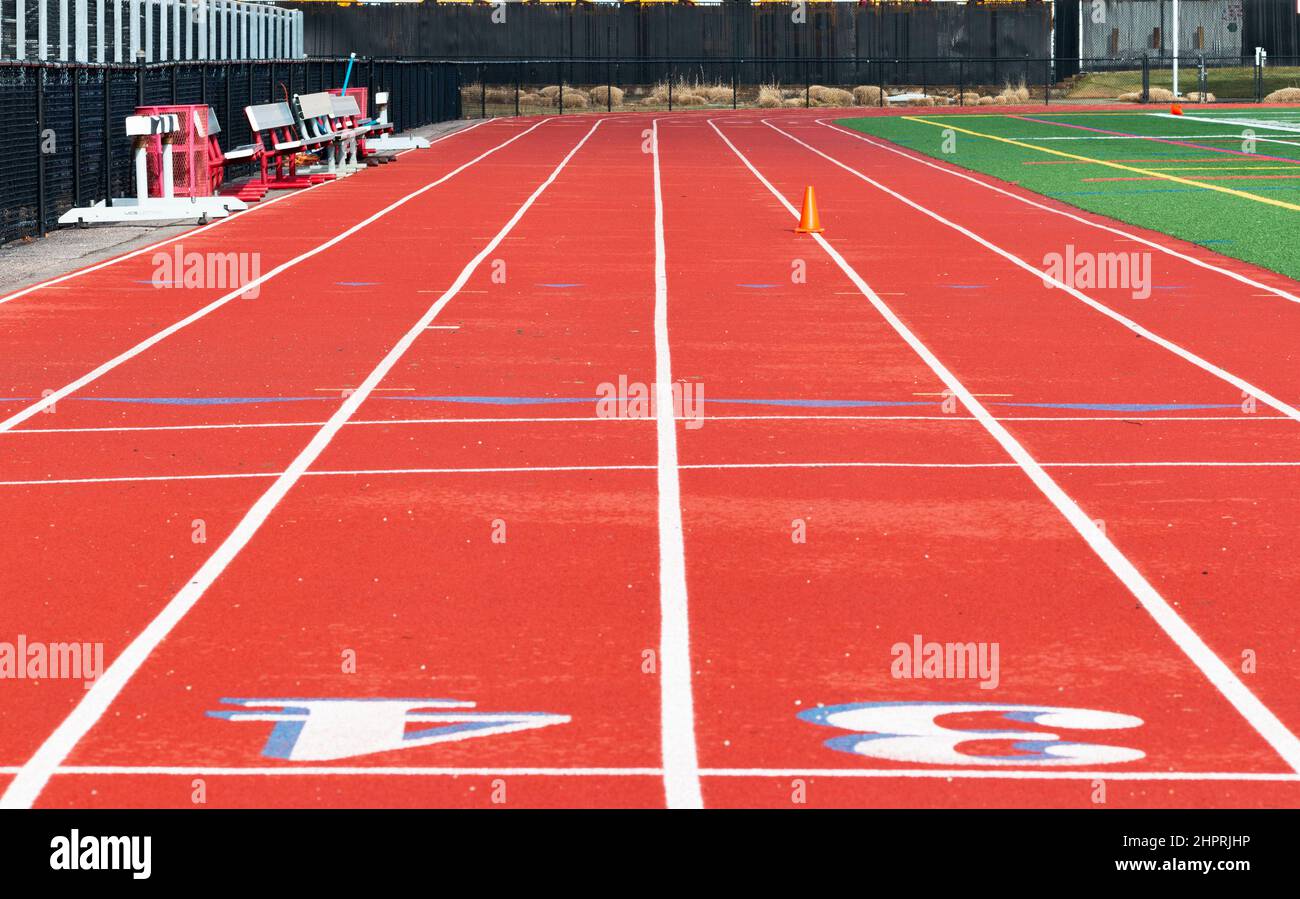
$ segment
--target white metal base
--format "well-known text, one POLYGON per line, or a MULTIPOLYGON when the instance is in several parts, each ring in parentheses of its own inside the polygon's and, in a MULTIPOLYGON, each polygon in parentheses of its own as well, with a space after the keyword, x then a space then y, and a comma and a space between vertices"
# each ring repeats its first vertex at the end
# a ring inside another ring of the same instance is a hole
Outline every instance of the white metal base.
POLYGON ((208 220, 227 217, 231 212, 247 210, 247 204, 236 197, 220 196, 192 198, 186 197, 162 198, 149 198, 143 201, 136 198, 115 198, 111 207, 101 201, 90 207, 73 208, 59 218, 59 223, 63 224, 182 220, 208 220))
POLYGON ((366 138, 367 149, 378 151, 397 151, 424 148, 428 148, 432 145, 427 139, 416 136, 401 136, 386 135, 376 138, 366 138))

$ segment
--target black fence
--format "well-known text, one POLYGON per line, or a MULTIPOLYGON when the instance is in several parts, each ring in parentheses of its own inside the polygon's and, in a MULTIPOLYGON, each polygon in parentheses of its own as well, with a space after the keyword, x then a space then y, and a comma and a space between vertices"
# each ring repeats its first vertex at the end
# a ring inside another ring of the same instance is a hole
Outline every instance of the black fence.
POLYGON ((352 52, 368 55, 460 59, 692 59, 701 57, 798 60, 776 75, 786 81, 803 78, 802 61, 867 58, 1045 57, 1051 54, 1052 6, 1039 0, 1014 3, 845 2, 808 4, 796 11, 789 2, 760 4, 728 0, 716 6, 666 4, 424 3, 337 7, 332 4, 304 3, 304 44, 308 55, 343 55, 352 52))
MULTIPOLYGON (((539 59, 462 61, 454 63, 459 73, 463 114, 472 118, 526 114, 562 114, 582 112, 788 106, 1009 105, 1029 103, 1164 102, 1173 99, 1174 73, 1171 59, 1145 56, 1118 67, 1111 58, 1073 60, 1072 75, 1062 76, 1059 60, 1049 58, 765 59, 539 59)), ((1179 60, 1178 95, 1192 102, 1207 100, 1258 102, 1279 88, 1300 86, 1300 58, 1269 57, 1266 65, 1234 56, 1210 58, 1195 56, 1179 60)))
MULTIPOLYGON (((67 209, 134 193, 130 140, 124 136, 123 122, 139 105, 208 104, 215 110, 222 129, 220 140, 224 150, 252 140, 243 107, 342 86, 347 64, 345 58, 240 62, 179 62, 141 66, 0 62, 0 105, 5 125, 0 131, 0 243, 46 233, 67 209)), ((460 117, 460 95, 456 68, 432 61, 357 60, 349 86, 390 91, 389 117, 400 130, 460 117)))

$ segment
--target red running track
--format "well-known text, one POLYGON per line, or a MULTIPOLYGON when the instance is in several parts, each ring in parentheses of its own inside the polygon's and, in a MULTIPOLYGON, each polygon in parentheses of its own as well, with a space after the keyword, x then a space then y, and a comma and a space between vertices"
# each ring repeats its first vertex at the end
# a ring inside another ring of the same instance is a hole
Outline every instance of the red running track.
MULTIPOLYGON (((88 691, 80 680, 12 680, 0 694, 0 780, 6 805, 191 807, 199 779, 208 804, 223 806, 1094 806, 1191 806, 1296 805, 1297 652, 1286 600, 1296 592, 1298 422, 1286 413, 1300 396, 1281 348, 1300 316, 1296 303, 1157 251, 1151 300, 1086 290, 1108 314, 1025 270, 1068 244, 1093 253, 1134 246, 1093 217, 972 177, 818 123, 813 114, 611 117, 495 121, 388 165, 236 218, 182 242, 203 252, 261 251, 293 266, 137 353, 132 348, 223 294, 151 288, 147 254, 0 303, 26 335, 6 357, 10 417, 124 352, 133 354, 40 413, 0 430, 4 540, 23 562, 0 569, 0 639, 103 641, 109 671, 88 691), (898 678, 892 648, 921 640, 998 646, 993 678, 898 678), (663 375, 704 397, 703 416, 606 418, 594 400, 604 384, 651 384, 663 375), (345 699, 475 702, 468 719, 421 743, 419 710, 380 746, 348 743, 383 729, 345 699), (794 234, 791 212, 807 182, 818 186, 828 244, 794 234), (286 698, 326 699, 310 715, 350 708, 341 730, 316 741, 286 698), (511 733, 457 732, 478 713, 518 713, 533 725, 511 733), (285 721, 231 717, 239 698, 267 700, 285 721), (1274 401, 1243 412, 1241 381, 1274 401), (495 147, 499 148, 416 197, 409 195, 495 147), (335 245, 314 248, 401 200, 335 245)), ((1145 231, 1140 236, 1286 291, 1284 280, 1145 231)))

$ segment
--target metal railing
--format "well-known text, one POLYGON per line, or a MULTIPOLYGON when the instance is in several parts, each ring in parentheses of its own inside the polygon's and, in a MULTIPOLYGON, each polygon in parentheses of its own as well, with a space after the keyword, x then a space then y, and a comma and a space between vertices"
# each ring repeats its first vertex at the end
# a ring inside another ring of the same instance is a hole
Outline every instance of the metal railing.
POLYGON ((303 11, 238 0, 18 0, 0 4, 5 13, 0 20, 0 60, 123 63, 196 60, 303 59, 303 11))

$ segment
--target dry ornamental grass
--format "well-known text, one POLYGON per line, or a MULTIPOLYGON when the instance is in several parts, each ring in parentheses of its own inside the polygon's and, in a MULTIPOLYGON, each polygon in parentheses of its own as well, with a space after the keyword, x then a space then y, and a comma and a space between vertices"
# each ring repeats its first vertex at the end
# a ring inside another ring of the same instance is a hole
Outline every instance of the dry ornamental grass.
POLYGON ((1300 102, 1300 88, 1294 87, 1287 87, 1272 92, 1264 97, 1264 102, 1273 103, 1291 103, 1300 102))
POLYGON ((589 93, 592 103, 598 106, 618 106, 623 103, 625 96, 625 90, 609 85, 601 85, 592 88, 589 93))
POLYGON ((808 88, 808 96, 816 105, 825 106, 847 107, 854 104, 854 94, 847 90, 819 85, 813 85, 808 88))
POLYGON ((862 85, 854 88, 852 93, 855 105, 860 106, 881 106, 884 94, 881 88, 877 86, 867 85, 862 85))

